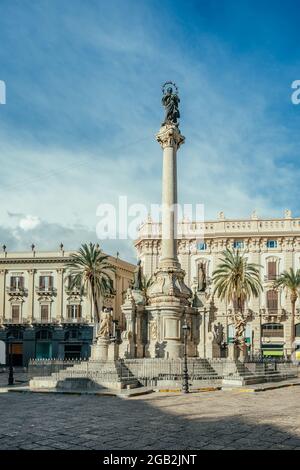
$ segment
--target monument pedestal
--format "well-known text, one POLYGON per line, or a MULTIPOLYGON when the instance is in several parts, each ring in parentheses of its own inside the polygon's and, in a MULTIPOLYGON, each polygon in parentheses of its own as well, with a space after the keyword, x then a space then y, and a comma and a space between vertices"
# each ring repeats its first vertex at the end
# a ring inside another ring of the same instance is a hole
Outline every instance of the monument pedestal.
POLYGON ((206 352, 206 357, 211 359, 216 358, 220 358, 221 356, 221 348, 220 346, 215 339, 213 333, 211 332, 209 332, 207 337, 206 352))
POLYGON ((92 345, 91 350, 91 360, 108 360, 108 352, 109 346, 111 342, 109 338, 98 338, 96 343, 92 345))

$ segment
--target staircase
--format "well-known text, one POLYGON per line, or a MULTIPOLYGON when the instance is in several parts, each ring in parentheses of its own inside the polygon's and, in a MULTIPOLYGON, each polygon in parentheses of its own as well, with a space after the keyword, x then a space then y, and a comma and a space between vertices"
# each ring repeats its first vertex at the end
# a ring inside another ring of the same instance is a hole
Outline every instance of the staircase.
POLYGON ((107 389, 118 390, 138 387, 140 385, 138 381, 128 369, 121 359, 116 361, 83 361, 73 366, 52 374, 47 377, 34 377, 29 383, 30 388, 35 390, 46 389, 67 390, 65 391, 80 390, 100 390, 107 389))
POLYGON ((226 364, 223 370, 223 377, 222 385, 228 385, 239 386, 271 382, 278 382, 297 377, 297 369, 288 363, 286 364, 280 364, 272 363, 268 364, 264 363, 244 363, 237 361, 226 364))

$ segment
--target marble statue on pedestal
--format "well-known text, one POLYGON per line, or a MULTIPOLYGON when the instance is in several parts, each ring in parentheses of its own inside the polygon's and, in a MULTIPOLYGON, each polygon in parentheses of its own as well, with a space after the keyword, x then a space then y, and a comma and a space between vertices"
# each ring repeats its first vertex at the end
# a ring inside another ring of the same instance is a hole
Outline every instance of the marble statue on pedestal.
POLYGON ((112 333, 112 313, 110 309, 106 308, 104 308, 104 309, 100 314, 100 324, 99 324, 97 333, 96 337, 98 338, 102 338, 109 339, 112 333))

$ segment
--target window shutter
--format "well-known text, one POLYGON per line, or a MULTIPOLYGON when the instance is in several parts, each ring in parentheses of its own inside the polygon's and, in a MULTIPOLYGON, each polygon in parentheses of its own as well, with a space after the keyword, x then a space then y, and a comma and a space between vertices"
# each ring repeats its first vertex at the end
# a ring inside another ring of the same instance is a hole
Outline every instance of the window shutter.
POLYGON ((18 305, 13 305, 12 308, 12 321, 15 322, 19 322, 19 320, 20 306, 18 305))
POLYGON ((269 261, 268 264, 268 279, 271 280, 275 280, 276 278, 276 271, 277 265, 276 261, 269 261))
POLYGON ((41 320, 44 321, 48 321, 49 307, 48 305, 41 305, 41 320))
POLYGON ((277 310, 278 308, 278 292, 274 290, 269 290, 267 293, 267 308, 271 310, 277 310))

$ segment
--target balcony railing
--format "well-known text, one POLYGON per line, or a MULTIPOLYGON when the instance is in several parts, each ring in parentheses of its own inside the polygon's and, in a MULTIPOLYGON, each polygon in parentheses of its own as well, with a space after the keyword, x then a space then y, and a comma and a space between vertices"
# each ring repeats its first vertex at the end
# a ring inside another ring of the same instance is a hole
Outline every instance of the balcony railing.
POLYGON ((15 318, 10 318, 12 317, 3 319, 3 324, 22 324, 23 322, 22 318, 21 317, 15 318))
POLYGON ((76 324, 81 323, 79 324, 88 323, 87 319, 85 318, 80 317, 78 318, 64 318, 60 321, 64 324, 76 324))
POLYGON ((276 281, 279 277, 279 275, 275 274, 277 275, 265 275, 264 277, 264 281, 267 282, 272 282, 276 281))
POLYGON ((69 295, 82 295, 84 294, 83 289, 81 286, 77 286, 69 287, 71 286, 66 286, 65 289, 66 294, 69 295))
POLYGON ((8 286, 7 288, 6 286, 6 291, 9 295, 13 296, 14 295, 19 295, 24 296, 27 292, 28 290, 23 287, 16 287, 8 286))
POLYGON ((278 330, 274 329, 275 330, 269 329, 262 329, 262 331, 261 336, 265 338, 284 338, 284 331, 279 329, 278 330))
POLYGON ((48 294, 49 295, 54 295, 56 291, 57 290, 53 287, 37 286, 36 289, 35 288, 37 294, 42 295, 48 294))

